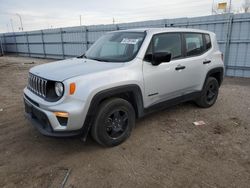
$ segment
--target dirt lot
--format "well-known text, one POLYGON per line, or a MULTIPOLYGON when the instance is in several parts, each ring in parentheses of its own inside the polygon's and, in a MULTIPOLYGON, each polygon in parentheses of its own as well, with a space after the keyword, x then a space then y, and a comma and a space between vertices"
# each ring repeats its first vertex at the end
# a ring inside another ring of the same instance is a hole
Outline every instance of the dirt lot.
POLYGON ((46 63, 53 60, 47 60, 16 57, 0 57, 0 178, 0 187, 60 187, 63 180, 69 169, 71 170, 65 187, 178 187, 206 188, 217 187, 249 187, 250 183, 250 79, 226 78, 221 88, 217 103, 209 109, 200 109, 190 102, 155 113, 137 121, 137 125, 129 139, 121 145, 114 148, 102 148, 89 138, 86 143, 81 142, 79 138, 56 139, 43 136, 34 129, 24 116, 22 91, 27 81, 27 74, 30 67, 42 63, 46 63), (197 120, 203 120, 207 124, 202 126, 195 126, 191 123, 197 120))

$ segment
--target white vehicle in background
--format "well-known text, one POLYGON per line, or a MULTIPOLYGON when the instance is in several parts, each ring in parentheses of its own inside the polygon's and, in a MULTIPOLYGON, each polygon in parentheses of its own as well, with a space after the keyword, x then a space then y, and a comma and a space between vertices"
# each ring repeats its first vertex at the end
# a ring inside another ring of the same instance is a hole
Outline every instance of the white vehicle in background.
POLYGON ((198 106, 206 108, 212 106, 216 101, 224 73, 222 54, 219 50, 215 34, 207 31, 181 28, 146 28, 112 32, 108 33, 95 42, 85 54, 79 57, 41 65, 33 67, 29 73, 28 85, 24 90, 24 99, 27 116, 42 134, 52 136, 73 136, 81 133, 85 140, 89 132, 98 143, 105 146, 114 146, 120 144, 128 138, 135 124, 135 120, 155 110, 186 101, 195 101, 198 106))

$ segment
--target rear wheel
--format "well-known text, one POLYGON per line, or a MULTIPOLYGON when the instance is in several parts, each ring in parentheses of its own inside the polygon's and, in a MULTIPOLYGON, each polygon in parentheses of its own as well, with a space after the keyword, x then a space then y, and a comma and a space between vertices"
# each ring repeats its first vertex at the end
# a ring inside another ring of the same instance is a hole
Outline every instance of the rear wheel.
POLYGON ((97 113, 96 118, 91 131, 92 136, 99 144, 110 147, 111 146, 115 146, 120 144, 126 140, 130 135, 135 123, 135 113, 132 105, 127 101, 123 99, 117 98, 112 98, 114 99, 109 99, 105 101, 101 104, 97 113))
POLYGON ((205 85, 202 92, 201 96, 195 101, 198 106, 205 108, 207 108, 211 106, 216 102, 218 95, 219 89, 219 85, 217 79, 213 77, 209 77, 206 81, 205 85))

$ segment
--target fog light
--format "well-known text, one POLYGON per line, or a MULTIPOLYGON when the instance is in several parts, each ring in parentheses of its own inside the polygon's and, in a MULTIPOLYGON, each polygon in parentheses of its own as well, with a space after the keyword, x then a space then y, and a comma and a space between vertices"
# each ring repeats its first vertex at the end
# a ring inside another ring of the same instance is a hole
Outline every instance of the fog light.
POLYGON ((66 112, 54 112, 55 116, 59 117, 63 117, 68 118, 68 113, 66 112))
POLYGON ((67 126, 68 118, 66 117, 58 117, 57 115, 57 119, 60 124, 60 125, 65 126, 67 126))

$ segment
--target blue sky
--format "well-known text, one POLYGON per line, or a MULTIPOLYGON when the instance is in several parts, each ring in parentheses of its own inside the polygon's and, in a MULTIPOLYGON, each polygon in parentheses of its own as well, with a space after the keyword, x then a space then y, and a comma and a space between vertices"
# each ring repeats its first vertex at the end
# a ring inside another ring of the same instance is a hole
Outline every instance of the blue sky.
MULTIPOLYGON (((116 23, 120 23, 156 19, 168 18, 201 16, 206 15, 210 15, 211 13, 212 4, 213 0, 177 0, 173 1, 165 0, 70 0, 27 0, 23 1, 17 0, 0 0, 0 32, 12 32, 11 21, 12 20, 14 31, 18 31, 20 27, 20 22, 16 12, 22 16, 24 31, 52 28, 71 26, 76 26, 80 24, 80 15, 82 15, 82 25, 111 24, 114 17, 116 23)), ((233 0, 233 6, 237 8, 242 4, 242 0, 233 0)), ((218 2, 218 0, 213 1, 218 2)))

